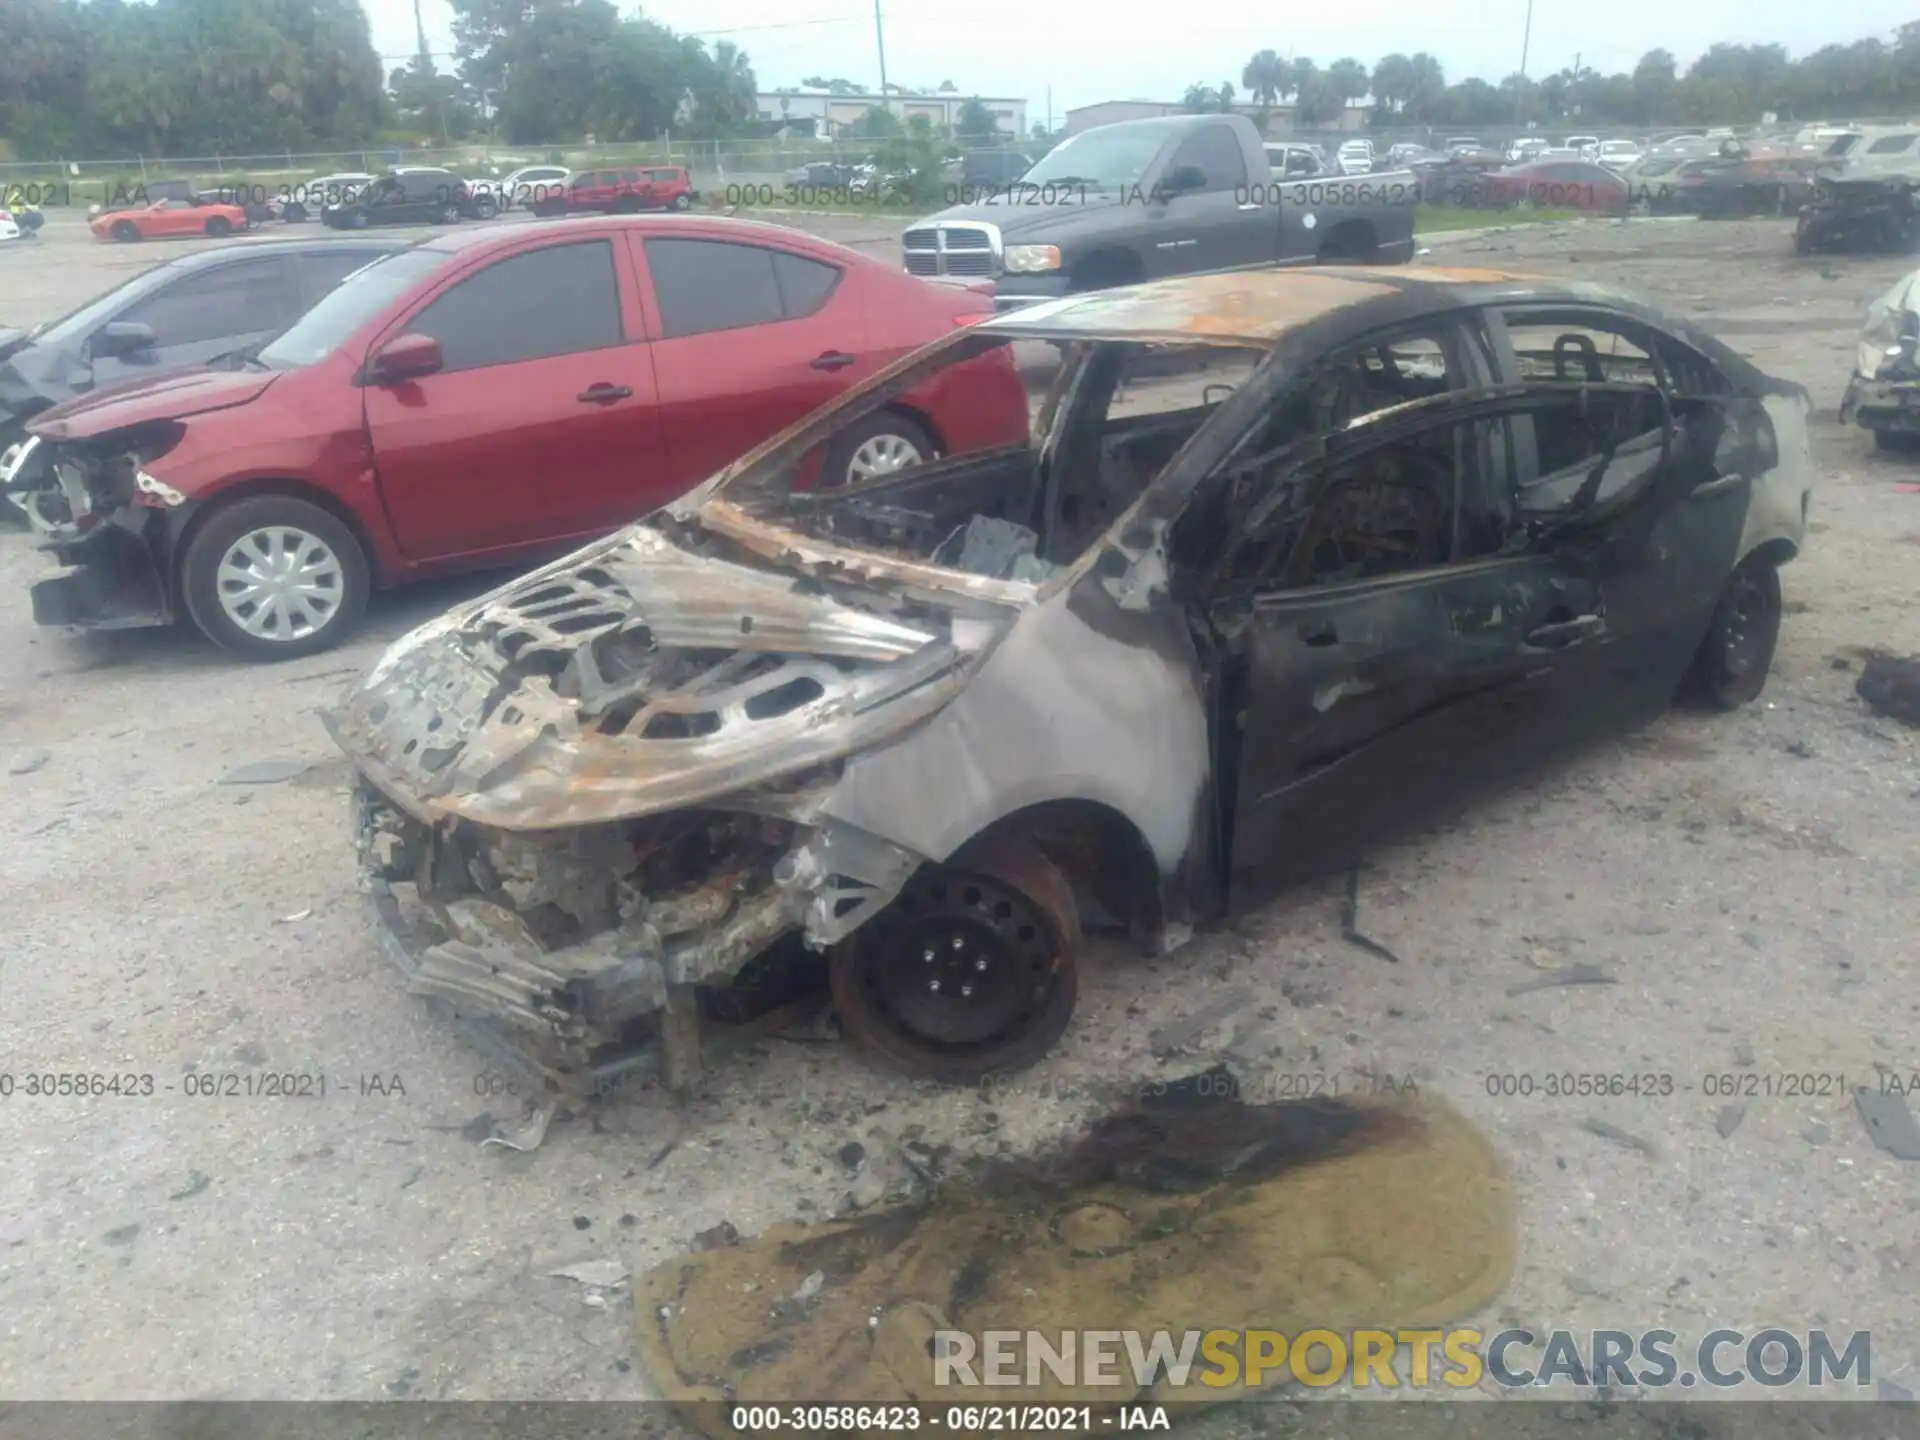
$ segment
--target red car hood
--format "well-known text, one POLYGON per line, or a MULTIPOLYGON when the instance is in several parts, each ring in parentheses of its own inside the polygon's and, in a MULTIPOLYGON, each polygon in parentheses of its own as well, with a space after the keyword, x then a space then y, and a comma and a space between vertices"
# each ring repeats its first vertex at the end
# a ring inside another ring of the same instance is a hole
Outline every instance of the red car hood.
POLYGON ((116 387, 95 394, 78 397, 42 412, 27 426, 30 432, 52 441, 86 439, 134 425, 160 420, 170 420, 243 405, 258 397, 280 377, 276 374, 259 371, 219 371, 187 372, 116 387))

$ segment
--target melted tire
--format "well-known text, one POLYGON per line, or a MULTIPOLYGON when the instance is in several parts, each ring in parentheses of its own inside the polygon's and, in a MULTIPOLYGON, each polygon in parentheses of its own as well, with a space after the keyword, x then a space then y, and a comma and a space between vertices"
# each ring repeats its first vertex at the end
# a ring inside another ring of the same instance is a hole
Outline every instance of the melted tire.
POLYGON ((834 949, 829 961, 829 989, 845 1028, 865 1051, 897 1071, 945 1084, 965 1085, 1026 1069, 1045 1056, 1068 1027, 1077 998, 1077 965, 1082 933, 1070 886, 1056 866, 1025 842, 1006 842, 943 866, 923 866, 887 909, 834 949), (956 994, 962 984, 978 984, 982 993, 956 994))

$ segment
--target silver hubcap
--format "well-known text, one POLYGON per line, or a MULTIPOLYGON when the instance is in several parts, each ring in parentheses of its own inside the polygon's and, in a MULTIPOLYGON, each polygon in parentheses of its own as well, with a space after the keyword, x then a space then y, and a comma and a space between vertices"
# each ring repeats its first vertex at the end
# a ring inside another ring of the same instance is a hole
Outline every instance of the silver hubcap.
POLYGON ((325 628, 335 618, 343 598, 344 574, 340 560, 321 539, 294 527, 277 526, 260 529, 241 537, 222 558, 217 574, 217 593, 224 613, 245 633, 264 640, 287 642, 307 637, 325 628))
POLYGON ((923 457, 915 445, 903 437, 892 434, 882 434, 870 438, 861 444, 851 458, 848 471, 849 481, 860 481, 895 472, 921 463, 923 457))

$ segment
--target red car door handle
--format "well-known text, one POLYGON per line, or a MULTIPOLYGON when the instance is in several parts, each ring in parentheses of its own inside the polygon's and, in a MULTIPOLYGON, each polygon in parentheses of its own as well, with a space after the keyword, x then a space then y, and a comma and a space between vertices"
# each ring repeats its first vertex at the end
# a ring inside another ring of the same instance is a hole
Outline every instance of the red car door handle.
POLYGON ((811 362, 811 367, 825 371, 837 370, 857 363, 857 356, 843 352, 829 351, 823 353, 811 362))
POLYGON ((604 404, 631 397, 633 393, 631 388, 603 383, 590 386, 576 397, 582 403, 604 404))

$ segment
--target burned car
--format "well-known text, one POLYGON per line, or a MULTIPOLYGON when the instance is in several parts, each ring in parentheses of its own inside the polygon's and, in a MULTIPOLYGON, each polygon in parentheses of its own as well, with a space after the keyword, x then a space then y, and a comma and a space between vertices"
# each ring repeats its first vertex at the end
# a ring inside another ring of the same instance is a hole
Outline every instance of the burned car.
POLYGON ((1069 1027, 1085 930, 1110 925, 1159 954, 1296 877, 1339 867, 1387 832, 1595 737, 1651 720, 1687 682, 1723 708, 1751 701, 1764 685, 1782 613, 1779 568, 1799 551, 1812 483, 1805 396, 1692 327, 1608 290, 1482 271, 1330 269, 1206 274, 1062 299, 972 325, 897 363, 640 523, 426 624, 392 646, 326 721, 355 768, 358 842, 378 940, 416 993, 444 1003, 473 1038, 544 1086, 571 1093, 656 1067, 672 1088, 693 1083, 707 1037, 781 1013, 782 976, 816 963, 847 1031, 880 1059, 924 1077, 960 1082, 1034 1063, 1069 1027), (795 483, 827 446, 907 387, 1027 341, 1064 355, 1025 444, 984 446, 827 491, 795 483))
POLYGON ((1920 170, 1908 176, 1884 176, 1850 179, 1824 175, 1815 178, 1813 198, 1799 210, 1795 236, 1795 252, 1802 255, 1836 251, 1875 251, 1898 254, 1911 252, 1920 238, 1920 211, 1915 205, 1916 191, 1920 191, 1920 170))
POLYGON ((1920 270, 1904 276, 1871 305, 1857 347, 1855 366, 1838 412, 1842 424, 1856 424, 1872 433, 1877 449, 1911 449, 1920 435, 1920 306, 1920 270))

